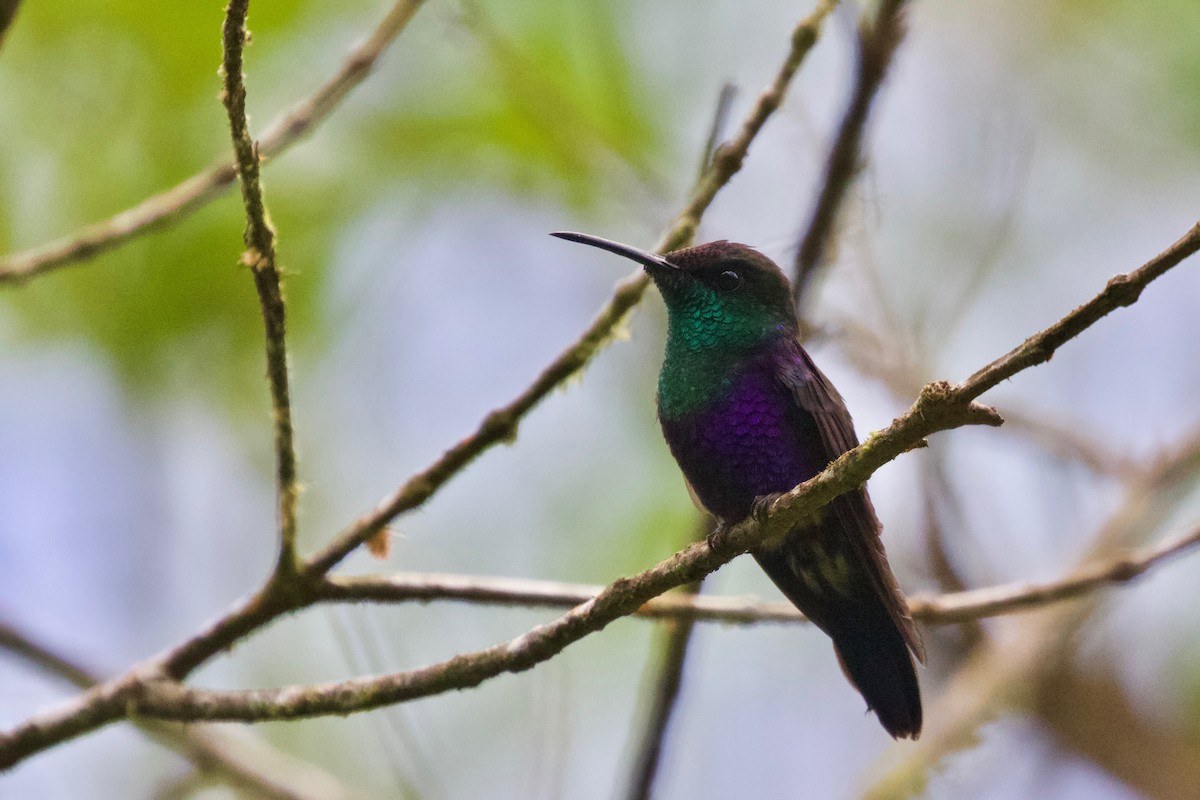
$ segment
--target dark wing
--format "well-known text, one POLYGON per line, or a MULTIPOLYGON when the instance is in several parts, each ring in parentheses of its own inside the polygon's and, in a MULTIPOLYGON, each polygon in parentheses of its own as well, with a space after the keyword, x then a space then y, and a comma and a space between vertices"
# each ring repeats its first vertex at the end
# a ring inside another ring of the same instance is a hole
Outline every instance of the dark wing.
MULTIPOLYGON (((865 488, 861 487, 839 497, 830 503, 831 512, 837 516, 858 559, 866 568, 876 593, 884 603, 904 641, 923 664, 925 657, 923 643, 913 621, 903 594, 888 564, 884 547, 880 537, 881 526, 865 488)), ((827 463, 858 445, 851 417, 840 394, 814 364, 797 341, 793 351, 780 370, 780 378, 795 399, 798 406, 812 418, 818 431, 827 463)))

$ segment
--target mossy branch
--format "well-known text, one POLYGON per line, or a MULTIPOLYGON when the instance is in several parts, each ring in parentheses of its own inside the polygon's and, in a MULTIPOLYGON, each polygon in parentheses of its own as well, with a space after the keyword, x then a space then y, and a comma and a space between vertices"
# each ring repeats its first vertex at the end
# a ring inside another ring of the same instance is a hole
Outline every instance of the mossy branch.
POLYGON ((223 30, 223 83, 222 101, 227 112, 246 217, 244 236, 246 249, 241 260, 251 271, 259 298, 265 326, 265 349, 272 406, 276 465, 277 519, 280 539, 276 573, 282 580, 298 571, 296 546, 298 494, 297 469, 291 410, 286 338, 286 307, 283 295, 283 278, 277 263, 275 231, 270 221, 261 180, 259 147, 250 134, 246 113, 246 91, 243 72, 243 53, 248 34, 246 27, 249 0, 231 0, 227 9, 223 30))

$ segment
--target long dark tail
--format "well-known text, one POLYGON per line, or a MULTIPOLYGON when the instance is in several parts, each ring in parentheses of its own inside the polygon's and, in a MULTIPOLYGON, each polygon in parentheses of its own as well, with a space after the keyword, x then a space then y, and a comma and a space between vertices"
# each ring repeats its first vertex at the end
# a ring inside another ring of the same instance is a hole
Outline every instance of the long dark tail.
POLYGON ((844 671, 878 717, 883 726, 893 738, 918 738, 922 725, 922 707, 919 686, 912 657, 894 622, 890 619, 882 603, 876 602, 873 606, 853 615, 839 616, 830 634, 844 671))
POLYGON ((895 738, 918 738, 922 724, 922 708, 919 687, 910 647, 920 655, 922 648, 880 547, 878 558, 851 545, 835 521, 828 518, 818 531, 794 531, 778 547, 764 548, 754 553, 756 560, 785 596, 831 637, 844 671, 878 717, 884 728, 895 738))

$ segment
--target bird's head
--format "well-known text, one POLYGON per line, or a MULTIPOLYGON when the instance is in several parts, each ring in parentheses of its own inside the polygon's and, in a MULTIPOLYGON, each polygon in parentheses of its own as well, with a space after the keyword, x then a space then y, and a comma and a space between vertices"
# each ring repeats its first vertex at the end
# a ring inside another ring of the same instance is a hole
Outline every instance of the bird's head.
POLYGON ((781 335, 796 336, 798 326, 788 279, 773 261, 749 246, 721 240, 673 251, 663 256, 591 235, 557 231, 554 236, 604 249, 640 263, 659 289, 667 306, 670 319, 670 336, 675 344, 690 350, 739 350, 748 349, 781 335))

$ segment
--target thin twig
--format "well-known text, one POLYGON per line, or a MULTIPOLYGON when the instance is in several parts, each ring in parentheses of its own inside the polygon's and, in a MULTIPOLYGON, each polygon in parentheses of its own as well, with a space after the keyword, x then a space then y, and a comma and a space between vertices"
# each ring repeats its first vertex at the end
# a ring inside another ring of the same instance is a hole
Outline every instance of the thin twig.
POLYGON ((732 82, 725 82, 719 92, 710 127, 702 152, 698 177, 702 178, 711 165, 717 147, 721 141, 733 102, 737 94, 737 88, 732 82))
POLYGON ((859 24, 855 80, 848 102, 827 158, 821 187, 797 251, 792 288, 795 304, 799 307, 815 274, 825 262, 841 205, 860 168, 862 141, 871 106, 892 63, 894 54, 905 34, 903 7, 906 0, 883 0, 873 19, 863 18, 859 24))
POLYGON ((661 239, 656 251, 663 252, 680 247, 693 239, 700 217, 717 193, 740 168, 751 143, 767 120, 783 101, 793 76, 819 37, 824 21, 837 5, 837 0, 821 0, 811 14, 797 25, 792 33, 791 48, 786 59, 770 85, 760 93, 752 109, 734 138, 714 151, 711 167, 695 190, 691 202, 676 219, 671 229, 673 234, 661 239))
MULTIPOLYGON (((555 581, 436 573, 401 573, 384 576, 331 576, 319 585, 320 600, 324 602, 357 602, 390 603, 449 601, 515 607, 569 609, 592 600, 605 589, 600 585, 568 583, 555 581)), ((787 623, 805 622, 805 618, 788 602, 762 602, 754 598, 693 595, 682 592, 673 592, 655 597, 638 608, 634 615, 649 619, 690 619, 728 624, 787 623)))
MULTIPOLYGON (((349 800, 363 795, 346 787, 337 778, 312 764, 298 759, 274 748, 265 742, 244 735, 233 735, 202 726, 187 726, 153 720, 135 718, 131 721, 150 738, 188 759, 202 773, 217 778, 254 796, 274 800, 349 800)), ((81 689, 90 688, 100 681, 93 672, 0 620, 0 649, 17 655, 40 670, 81 689)))
POLYGON ((1130 582, 1156 566, 1193 548, 1200 544, 1200 526, 1189 532, 1142 551, 1084 566, 1060 580, 1043 584, 1018 583, 929 597, 918 595, 909 598, 909 605, 914 618, 936 624, 951 624, 1031 610, 1090 594, 1100 588, 1130 582))
MULTIPOLYGON (((670 620, 660 628, 660 655, 658 663, 652 666, 654 673, 649 693, 649 708, 644 718, 636 722, 639 732, 633 752, 626 795, 627 800, 645 800, 653 796, 653 790, 660 771, 669 730, 680 697, 691 642, 696 620, 690 616, 670 620)), ((700 541, 711 531, 713 523, 707 514, 698 514, 691 531, 690 541, 700 541)), ((704 582, 699 581, 682 587, 675 595, 695 601, 700 596, 704 582)))
MULTIPOLYGON (((908 599, 912 617, 927 624, 953 624, 1029 610, 1082 596, 1107 586, 1130 582, 1159 564, 1200 545, 1200 526, 1189 532, 1149 548, 1083 566, 1063 578, 1045 583, 1020 582, 933 595, 914 595, 908 599)), ((402 573, 385 576, 330 577, 320 587, 321 601, 397 603, 404 602, 460 601, 478 604, 530 607, 571 608, 592 600, 603 590, 602 586, 535 580, 429 573, 402 573)), ((734 625, 769 623, 799 623, 807 620, 790 603, 761 601, 751 598, 693 595, 680 591, 655 597, 640 607, 634 614, 648 619, 688 619, 734 625)))
MULTIPOLYGON (((87 226, 67 236, 34 248, 0 258, 0 286, 20 284, 32 277, 93 258, 145 233, 173 225, 224 194, 238 179, 237 169, 231 162, 223 161, 194 175, 181 183, 105 220, 87 226)), ((336 73, 306 98, 300 101, 266 128, 259 142, 259 154, 265 158, 284 152, 327 118, 347 94, 367 77, 384 51, 405 28, 423 0, 398 0, 366 39, 354 48, 336 73)))
POLYGON ((260 175, 259 150, 249 131, 246 114, 246 91, 243 72, 243 52, 248 33, 245 24, 249 0, 230 0, 223 28, 224 57, 222 69, 224 82, 222 100, 227 111, 246 215, 244 238, 247 249, 241 260, 252 272, 265 323, 267 372, 272 400, 275 437, 277 506, 280 541, 276 574, 291 575, 297 571, 296 534, 298 493, 296 458, 292 425, 286 343, 286 313, 281 274, 276 261, 276 236, 267 211, 260 175))
MULTIPOLYGON (((1005 403, 1003 407, 1006 430, 1021 435, 1056 457, 1077 461, 1097 474, 1125 477, 1135 474, 1142 466, 1137 458, 1126 455, 1089 435, 1085 427, 1005 403)), ((924 382, 920 376, 927 372, 900 348, 867 327, 849 319, 841 319, 833 326, 839 331, 838 340, 839 350, 859 372, 880 382, 895 398, 907 398, 919 391, 924 382)))
MULTIPOLYGON (((659 777, 666 748, 668 734, 679 700, 696 620, 689 618, 679 618, 666 623, 661 630, 660 662, 655 667, 649 707, 644 720, 639 721, 640 734, 637 738, 629 772, 629 782, 625 796, 629 800, 646 800, 654 796, 654 789, 659 777)), ((683 587, 684 594, 696 597, 702 586, 702 582, 683 587)))
MULTIPOLYGON (((956 490, 947 477, 944 462, 944 451, 932 451, 923 461, 920 481, 925 520, 925 542, 926 564, 936 592, 941 595, 966 591, 969 585, 962 575, 951 553, 948 532, 953 529, 958 543, 971 543, 970 530, 958 498, 956 490)), ((957 626, 945 636, 939 637, 940 651, 946 662, 953 665, 961 662, 963 657, 982 641, 985 629, 979 620, 957 626)))
POLYGON ((825 471, 765 506, 757 513, 706 541, 695 544, 642 573, 615 581, 592 599, 547 624, 539 626, 514 639, 477 652, 461 654, 439 664, 405 672, 313 686, 224 692, 193 689, 167 677, 160 663, 150 662, 117 679, 98 687, 64 707, 35 716, 0 737, 0 767, 11 765, 38 751, 129 714, 182 721, 217 720, 249 722, 351 713, 475 686, 498 675, 524 671, 555 656, 567 646, 634 612, 650 599, 680 585, 696 581, 746 551, 804 519, 842 493, 862 484, 876 468, 917 445, 931 433, 970 424, 998 424, 998 418, 986 407, 947 402, 948 394, 936 385, 922 395, 906 415, 894 423, 885 434, 874 436, 830 465, 825 471))
POLYGON ((969 377, 961 386, 970 388, 969 394, 973 398, 1025 369, 1049 361, 1058 348, 1116 309, 1134 304, 1148 284, 1200 249, 1200 222, 1197 222, 1173 244, 1139 268, 1127 274, 1119 274, 1110 279, 1102 292, 1046 329, 1034 335, 1002 357, 985 366, 969 377))
POLYGON ((9 624, 0 619, 0 649, 16 655, 44 672, 54 676, 78 688, 87 688, 98 682, 91 672, 73 660, 55 651, 9 624))
MULTIPOLYGON (((650 281, 640 268, 617 283, 612 297, 579 338, 556 357, 518 398, 488 414, 472 434, 455 445, 427 468, 413 476, 377 506, 374 511, 360 518, 308 562, 309 574, 324 574, 396 517, 423 504, 451 478, 492 445, 514 440, 520 420, 554 389, 583 368, 610 339, 632 308, 642 299, 650 281)), ((761 92, 734 138, 716 149, 710 165, 693 190, 688 202, 653 248, 657 252, 666 252, 689 244, 702 217, 717 193, 739 171, 751 143, 784 98, 791 79, 818 38, 824 20, 836 5, 837 0, 823 0, 813 12, 793 29, 789 53, 771 83, 761 92)))

